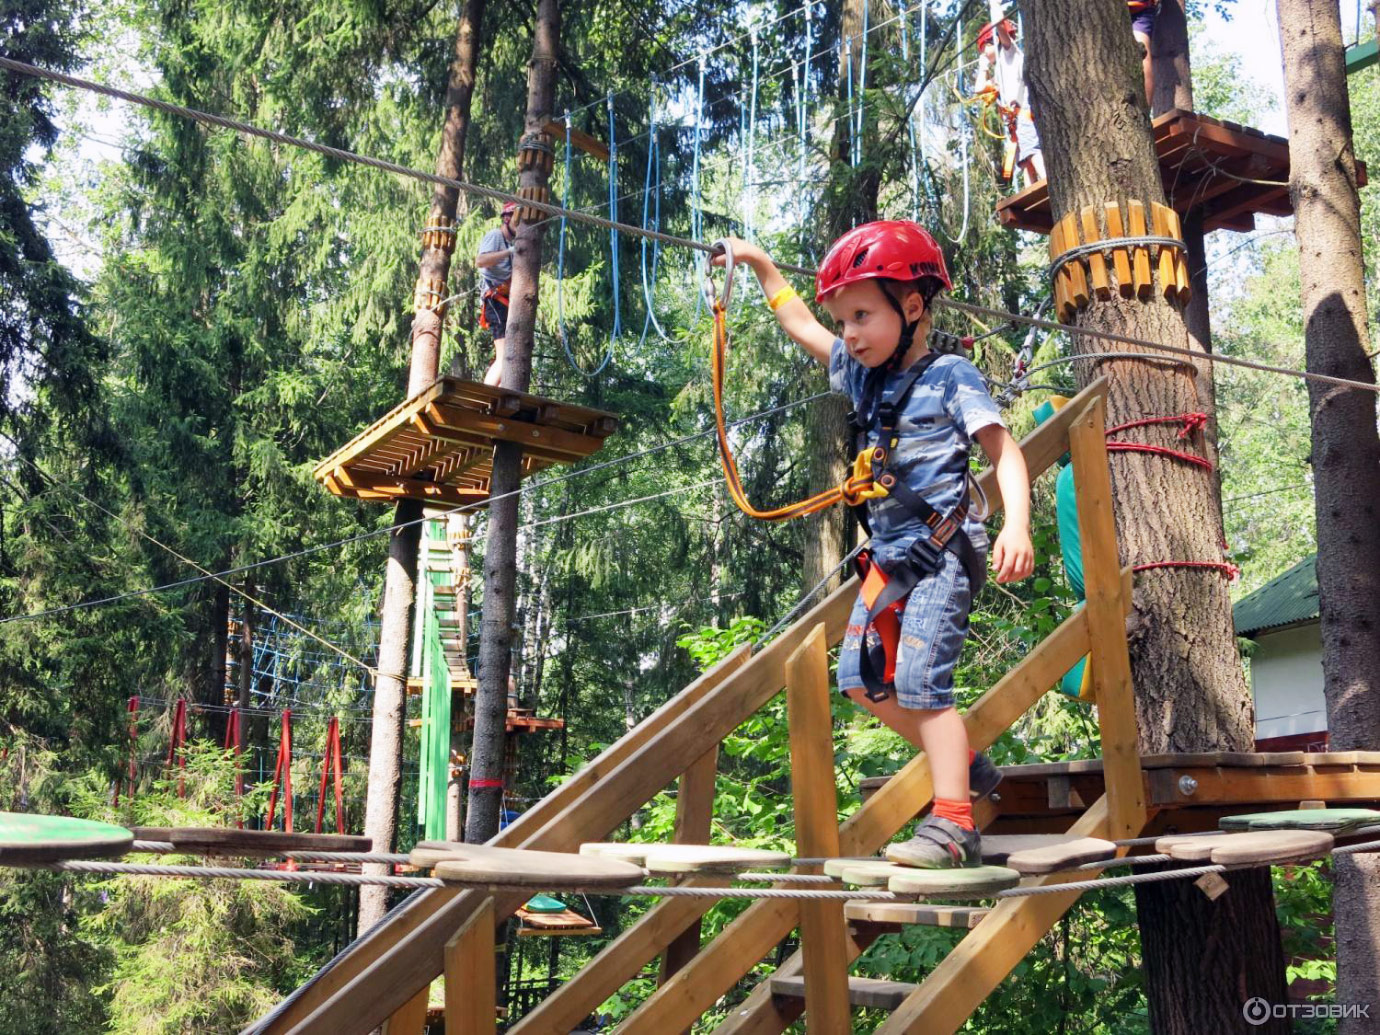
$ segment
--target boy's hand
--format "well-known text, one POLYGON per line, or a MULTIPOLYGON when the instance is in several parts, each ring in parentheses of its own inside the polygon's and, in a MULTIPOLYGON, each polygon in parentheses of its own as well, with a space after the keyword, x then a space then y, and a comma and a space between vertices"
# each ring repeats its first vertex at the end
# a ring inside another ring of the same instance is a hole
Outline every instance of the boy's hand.
POLYGON ((1023 580, 1032 574, 1034 565, 1033 545, 1028 530, 1009 525, 1002 528, 992 548, 990 563, 998 584, 1023 580))
MULTIPOLYGON (((770 261, 768 256, 760 247, 750 242, 732 236, 723 238, 732 250, 736 262, 750 266, 755 270, 759 268, 759 263, 770 261)), ((721 267, 725 265, 726 258, 722 253, 711 258, 711 264, 717 267, 721 267)))

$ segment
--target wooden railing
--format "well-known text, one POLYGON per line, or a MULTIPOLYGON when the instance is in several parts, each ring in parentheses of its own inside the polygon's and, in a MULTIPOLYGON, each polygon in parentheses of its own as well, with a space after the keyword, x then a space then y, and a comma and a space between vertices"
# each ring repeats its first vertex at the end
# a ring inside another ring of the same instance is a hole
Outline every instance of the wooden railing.
MULTIPOLYGON (((757 654, 740 647, 495 837, 492 844, 563 852, 605 837, 677 778, 681 780, 675 836, 688 843, 707 839, 719 743, 788 684, 827 685, 824 650, 840 641, 858 588, 851 579, 757 654)), ((1088 654, 1103 740, 1106 793, 1070 831, 1114 838, 1137 835, 1146 820, 1123 620, 1130 607, 1129 577, 1119 571, 1104 434, 1105 384, 1098 380, 1021 443, 1032 481, 1067 451, 1073 452, 1088 601, 969 709, 964 719, 973 748, 984 749, 1026 712, 1078 659, 1088 654)), ((834 950, 851 960, 866 946, 829 927, 839 910, 802 910, 798 900, 759 900, 698 952, 699 924, 713 899, 665 898, 510 1031, 524 1035, 566 1032, 657 956, 663 957, 662 984, 619 1028, 619 1033, 655 1035, 685 1031, 804 919, 804 941, 829 937, 834 950)), ((457 889, 420 891, 250 1030, 264 1035, 366 1032, 387 1021, 390 1035, 418 1035, 412 1020, 418 1000, 442 970, 465 973, 459 953, 478 951, 493 938, 465 938, 480 923, 503 922, 528 896, 457 889)), ((954 1030, 1078 897, 1073 893, 1005 900, 995 907, 880 1030, 954 1030)), ((843 855, 871 854, 893 838, 933 795, 924 754, 908 763, 829 838, 810 801, 827 800, 829 827, 835 824, 832 795, 797 795, 797 825, 809 839, 843 855)), ((773 999, 764 981, 717 1032, 782 1032, 805 1007, 773 999)), ((793 749, 820 754, 818 706, 805 701, 805 719, 791 715, 793 749)), ((833 995, 811 1013, 833 1019, 841 979, 816 984, 833 995)), ((991 470, 979 478, 995 512, 1002 504, 991 470)), ((797 953, 779 973, 820 972, 797 953)), ((478 1019, 458 1031, 493 1031, 478 1019)))

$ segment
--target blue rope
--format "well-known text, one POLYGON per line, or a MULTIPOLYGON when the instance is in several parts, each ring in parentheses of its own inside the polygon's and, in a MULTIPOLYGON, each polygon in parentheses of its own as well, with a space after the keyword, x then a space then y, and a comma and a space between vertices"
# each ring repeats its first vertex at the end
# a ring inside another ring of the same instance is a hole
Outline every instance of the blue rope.
POLYGON ((759 93, 759 42, 755 27, 751 32, 752 54, 752 82, 746 146, 745 183, 744 200, 745 210, 744 227, 748 236, 753 235, 753 221, 755 214, 756 194, 755 171, 754 167, 758 93, 759 93))
MULTIPOLYGON (((594 373, 601 371, 611 358, 614 341, 622 334, 620 292, 619 238, 617 230, 610 228, 611 269, 614 315, 613 326, 610 333, 609 346, 604 361, 594 373)), ((609 170, 608 183, 609 205, 609 221, 618 222, 617 200, 618 164, 615 122, 614 95, 610 91, 607 100, 608 122, 609 170)))
MULTIPOLYGON (((846 99, 847 109, 846 124, 851 131, 854 125, 854 110, 853 41, 851 36, 846 41, 846 99)), ((856 134, 850 132, 850 151, 849 156, 850 166, 857 167, 856 134)))
MULTIPOLYGON (((614 339, 621 333, 618 287, 617 244, 616 231, 610 231, 613 247, 614 307, 614 325, 604 357, 593 370, 587 371, 581 367, 569 342, 565 323, 564 304, 565 255, 567 231, 567 217, 563 214, 560 218, 557 265, 557 314, 558 332, 567 360, 574 371, 587 378, 596 377, 608 364, 612 357, 614 339)), ((569 209, 572 172, 571 116, 568 110, 565 115, 565 138, 564 175, 562 189, 562 209, 569 209)), ((610 187, 611 219, 617 220, 616 209, 612 208, 616 201, 616 144, 610 131, 610 187)), ((610 116, 612 112, 612 94, 609 98, 610 116)))
MULTIPOLYGON (((701 240, 703 236, 703 215, 701 207, 701 189, 700 170, 703 109, 706 63, 706 56, 702 53, 699 58, 694 131, 693 139, 691 237, 695 240, 701 240)), ((699 320, 703 303, 702 292, 692 288, 696 300, 695 321, 699 320)), ((693 286, 700 268, 698 260, 692 260, 690 276, 693 286)))
POLYGON ((804 11, 804 58, 800 68, 800 85, 797 92, 799 140, 797 184, 798 188, 797 201, 797 225, 803 233, 804 217, 806 205, 805 190, 805 179, 808 148, 808 129, 809 83, 812 42, 812 22, 813 6, 807 5, 804 11))
POLYGON ((864 0, 862 32, 859 65, 858 94, 858 105, 855 130, 853 136, 854 157, 853 161, 854 167, 862 161, 862 139, 866 106, 865 98, 867 59, 867 42, 869 30, 870 10, 869 0, 864 0))
MULTIPOLYGON (((642 228, 660 231, 661 172, 656 120, 656 97, 653 89, 649 106, 648 157, 644 185, 642 228)), ((638 346, 645 343, 649 327, 654 328, 662 340, 668 340, 668 336, 657 320, 654 310, 654 289, 659 263, 659 241, 643 237, 640 242, 641 252, 641 269, 644 299, 646 303, 646 316, 638 346), (649 276, 647 256, 649 245, 652 253, 650 272, 649 276)))
MULTIPOLYGON (((919 222, 919 175, 916 151, 917 147, 915 127, 915 113, 907 115, 907 125, 910 155, 911 207, 911 218, 913 222, 919 222)), ((898 11, 902 50, 903 66, 908 68, 910 60, 909 34, 907 28, 907 21, 904 0, 898 0, 898 11)), ((924 19, 924 7, 922 2, 921 9, 922 27, 924 19)), ((921 68, 921 76, 926 75, 922 61, 921 68)), ((922 102, 920 98, 915 106, 919 108, 922 102)))

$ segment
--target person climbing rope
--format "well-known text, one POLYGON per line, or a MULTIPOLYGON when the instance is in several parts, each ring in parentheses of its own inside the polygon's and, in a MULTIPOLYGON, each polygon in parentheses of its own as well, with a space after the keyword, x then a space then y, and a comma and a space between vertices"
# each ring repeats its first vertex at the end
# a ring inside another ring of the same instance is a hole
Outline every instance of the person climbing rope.
POLYGON ((1161 0, 1127 0, 1128 11, 1130 15, 1133 35, 1140 47, 1145 91, 1147 105, 1152 104, 1154 80, 1153 67, 1151 53, 1151 41, 1161 0))
POLYGON ((513 243, 516 237, 517 205, 513 202, 507 202, 502 207, 500 227, 489 231, 481 240, 475 262, 480 272, 483 289, 480 326, 493 332, 495 357, 485 373, 484 384, 501 386, 504 366, 504 348, 509 307, 509 294, 512 271, 513 243))
POLYGON ((933 778, 934 808, 910 840, 888 846, 887 857, 905 865, 939 868, 980 864, 981 856, 970 796, 991 793, 1001 776, 990 761, 970 750, 965 726, 954 705, 953 673, 967 631, 970 602, 984 580, 988 540, 979 516, 969 509, 969 452, 975 439, 995 467, 1007 517, 992 549, 991 563, 999 583, 1025 579, 1034 568, 1029 525, 1029 481, 1023 455, 1003 423, 977 369, 965 358, 933 352, 927 347, 935 295, 951 286, 940 247, 925 229, 910 221, 881 221, 861 225, 834 242, 817 273, 816 298, 837 322, 837 336, 816 319, 761 248, 729 238, 727 251, 752 267, 786 335, 828 368, 831 387, 854 401, 850 423, 862 448, 854 467, 870 465, 872 486, 860 495, 872 544, 858 556, 864 587, 850 617, 840 656, 839 690, 928 753, 933 778))
POLYGON ((991 20, 982 27, 976 39, 980 57, 975 93, 986 96, 997 105, 1014 151, 1011 169, 1003 168, 1004 179, 1011 179, 1018 166, 1025 176, 1027 186, 1046 177, 1040 140, 1032 116, 1024 73, 1024 53, 1015 41, 1017 28, 1014 22, 1003 17, 1000 0, 990 0, 991 20))

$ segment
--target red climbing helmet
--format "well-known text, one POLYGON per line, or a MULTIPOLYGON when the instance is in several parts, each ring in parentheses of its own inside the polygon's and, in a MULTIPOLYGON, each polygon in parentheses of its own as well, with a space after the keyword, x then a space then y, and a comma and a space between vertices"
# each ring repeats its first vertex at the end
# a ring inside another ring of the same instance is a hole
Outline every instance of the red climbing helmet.
MULTIPOLYGON (((976 42, 977 48, 980 52, 993 42, 996 24, 990 22, 983 25, 978 33, 976 42)), ((1015 37, 1017 33, 1017 25, 1010 19, 1003 19, 1001 24, 1010 36, 1015 37)))
POLYGON ((502 206, 501 215, 506 216, 512 214, 517 210, 518 206, 517 202, 509 201, 502 206))
POLYGON ((822 302, 835 291, 847 285, 871 279, 907 281, 934 276, 947 291, 952 286, 939 245, 926 230, 910 220, 884 220, 863 224, 849 231, 834 242, 818 269, 816 283, 816 301, 822 302))

